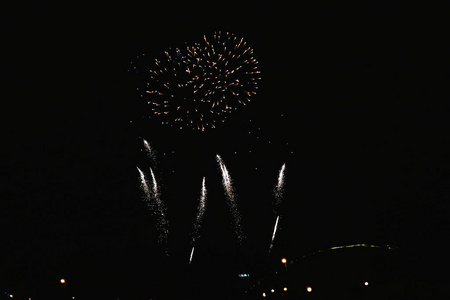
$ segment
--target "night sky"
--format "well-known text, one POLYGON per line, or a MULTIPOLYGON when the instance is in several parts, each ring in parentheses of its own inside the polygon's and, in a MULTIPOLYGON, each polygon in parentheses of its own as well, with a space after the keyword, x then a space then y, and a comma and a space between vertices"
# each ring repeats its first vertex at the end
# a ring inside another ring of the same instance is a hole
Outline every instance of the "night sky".
POLYGON ((443 249, 449 228, 450 165, 448 68, 445 64, 447 32, 439 9, 422 7, 290 7, 268 2, 254 7, 224 3, 209 6, 168 4, 163 7, 110 4, 106 6, 17 6, 8 11, 6 38, 6 94, 2 102, 1 192, 0 211, 0 290, 35 295, 57 288, 61 277, 68 281, 67 287, 80 294, 93 291, 106 299, 131 294, 151 296, 161 294, 175 283, 182 289, 190 289, 189 277, 220 287, 214 279, 245 272, 262 276, 267 268, 282 256, 295 257, 323 248, 354 243, 389 244, 399 248, 415 281, 433 283, 443 280, 436 275, 448 262, 443 249), (258 92, 248 105, 234 112, 216 128, 204 131, 181 130, 164 125, 154 116, 142 119, 135 75, 129 72, 130 62, 143 53, 157 56, 170 47, 195 42, 217 30, 228 31, 243 37, 253 49, 262 74, 258 92), (156 221, 142 200, 136 166, 148 169, 150 163, 143 150, 142 138, 155 148, 158 165, 154 172, 161 185, 161 197, 166 204, 169 224, 168 258, 157 242, 156 221), (221 174, 215 159, 216 154, 221 154, 234 182, 245 240, 239 247, 231 225, 231 216, 221 184, 221 174), (279 170, 285 162, 286 166, 285 193, 279 229, 269 262, 267 256, 275 216, 272 210, 273 193, 279 170), (208 190, 207 206, 192 265, 188 265, 191 237, 203 176, 208 190))

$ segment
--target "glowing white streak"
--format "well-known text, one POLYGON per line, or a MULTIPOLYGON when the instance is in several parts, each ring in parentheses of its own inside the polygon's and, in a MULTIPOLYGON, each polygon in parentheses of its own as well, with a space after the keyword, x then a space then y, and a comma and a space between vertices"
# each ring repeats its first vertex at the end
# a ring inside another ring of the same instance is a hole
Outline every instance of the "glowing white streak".
POLYGON ((143 138, 143 142, 145 150, 149 158, 152 161, 153 165, 156 161, 156 159, 154 151, 151 147, 149 143, 144 139, 143 138))
POLYGON ((241 217, 237 208, 235 196, 230 175, 227 169, 220 156, 217 153, 216 158, 222 173, 222 181, 228 200, 229 207, 233 217, 234 225, 234 229, 237 236, 240 244, 241 244, 244 238, 240 222, 241 221, 241 217))
POLYGON ((150 190, 148 186, 147 181, 146 181, 144 173, 137 167, 136 167, 140 175, 141 183, 141 188, 144 192, 146 197, 145 199, 146 201, 150 201, 150 190))
POLYGON ((269 248, 269 255, 273 247, 274 240, 278 226, 279 217, 281 216, 277 216, 276 221, 275 223, 273 232, 271 242, 269 248))
POLYGON ((194 247, 193 246, 191 252, 190 257, 189 264, 191 264, 193 256, 194 251, 194 247))
POLYGON ((159 199, 158 184, 156 181, 155 174, 153 172, 152 168, 150 168, 150 173, 152 176, 153 192, 154 197, 155 195, 155 199, 158 204, 161 202, 161 199, 159 199))
MULTIPOLYGON (((201 194, 197 213, 194 223, 194 229, 192 237, 192 244, 195 244, 196 241, 199 236, 198 232, 201 225, 201 222, 203 218, 204 213, 206 209, 206 195, 207 193, 205 183, 205 177, 203 177, 202 184, 201 194)), ((191 263, 193 257, 194 247, 193 245, 192 249, 189 263, 191 263)))
POLYGON ((284 178, 285 164, 283 164, 279 172, 278 182, 277 187, 278 190, 281 190, 283 188, 284 182, 284 178))
POLYGON ((275 201, 274 205, 275 205, 274 209, 277 214, 279 213, 279 209, 282 201, 283 199, 284 181, 285 177, 285 164, 283 164, 279 172, 279 174, 277 184, 275 188, 274 195, 275 193, 275 201))
POLYGON ((272 239, 272 243, 273 241, 274 240, 278 225, 279 217, 280 216, 277 216, 273 232, 272 239))

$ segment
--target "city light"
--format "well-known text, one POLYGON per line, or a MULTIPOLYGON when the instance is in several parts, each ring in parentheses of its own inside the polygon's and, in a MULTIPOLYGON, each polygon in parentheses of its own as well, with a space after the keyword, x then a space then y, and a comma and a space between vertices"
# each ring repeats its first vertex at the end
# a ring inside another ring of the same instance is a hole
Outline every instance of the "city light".
POLYGON ((286 264, 287 261, 286 258, 282 258, 281 262, 284 264, 286 264))
POLYGON ((65 279, 60 279, 60 283, 63 284, 66 282, 65 279))
POLYGON ((11 298, 13 298, 13 295, 11 294, 8 296, 11 298))
POLYGON ((271 289, 271 292, 274 293, 274 289, 271 289))
POLYGON ((287 287, 284 287, 283 290, 286 291, 287 291, 287 287))
POLYGON ((369 284, 366 280, 364 283, 365 286, 368 286, 369 284))
POLYGON ((310 292, 308 293, 312 292, 312 288, 309 286, 307 286, 306 290, 308 291, 306 292, 310 292))
POLYGON ((266 295, 264 291, 262 294, 263 297, 266 297, 266 295))

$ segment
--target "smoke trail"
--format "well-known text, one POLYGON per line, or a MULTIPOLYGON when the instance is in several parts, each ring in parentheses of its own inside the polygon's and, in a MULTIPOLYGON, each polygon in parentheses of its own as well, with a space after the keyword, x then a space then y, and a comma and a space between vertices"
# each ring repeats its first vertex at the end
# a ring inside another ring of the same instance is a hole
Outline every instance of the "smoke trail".
POLYGON ((229 173, 224 163, 223 162, 221 157, 217 153, 216 158, 222 173, 222 181, 225 192, 228 199, 228 203, 231 213, 233 217, 234 226, 234 230, 238 239, 240 245, 245 237, 244 237, 241 226, 241 217, 238 210, 236 202, 234 190, 232 185, 232 181, 229 173))
MULTIPOLYGON (((205 183, 205 177, 203 177, 202 186, 199 204, 196 217, 194 223, 194 228, 192 236, 192 244, 193 246, 199 237, 199 231, 205 210, 206 210, 206 195, 207 193, 205 183)), ((189 264, 193 261, 192 260, 194 249, 194 245, 192 248, 189 264)))

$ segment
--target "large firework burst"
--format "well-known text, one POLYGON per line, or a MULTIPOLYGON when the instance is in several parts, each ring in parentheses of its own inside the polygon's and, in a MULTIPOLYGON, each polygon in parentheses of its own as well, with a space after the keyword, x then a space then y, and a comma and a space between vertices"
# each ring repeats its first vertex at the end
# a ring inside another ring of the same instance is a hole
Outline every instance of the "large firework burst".
POLYGON ((201 41, 192 45, 181 48, 169 49, 164 56, 151 62, 150 66, 143 68, 143 73, 146 78, 143 96, 150 109, 150 113, 157 115, 163 123, 182 128, 187 127, 198 130, 215 127, 216 123, 224 121, 228 113, 249 102, 252 95, 256 94, 260 77, 257 60, 253 56, 253 50, 244 40, 231 33, 223 33, 219 31, 210 36, 205 35, 201 41))

